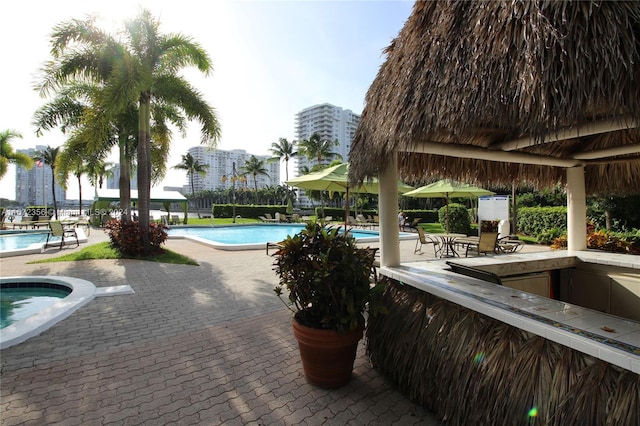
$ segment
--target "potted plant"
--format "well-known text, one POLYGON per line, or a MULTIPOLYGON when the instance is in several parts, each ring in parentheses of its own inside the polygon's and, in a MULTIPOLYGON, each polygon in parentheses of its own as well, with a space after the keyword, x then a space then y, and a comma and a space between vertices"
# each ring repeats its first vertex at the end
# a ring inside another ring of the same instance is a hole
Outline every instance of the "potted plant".
POLYGON ((300 232, 282 241, 274 255, 274 270, 279 278, 279 284, 274 291, 294 313, 292 323, 294 334, 298 342, 305 375, 312 384, 327 388, 338 387, 348 382, 351 376, 358 342, 362 337, 365 324, 364 312, 368 307, 370 316, 385 311, 378 301, 383 289, 383 284, 378 282, 373 268, 374 254, 370 249, 358 247, 353 237, 340 231, 340 227, 327 228, 316 222, 311 222, 300 232), (283 295, 285 288, 288 292, 288 299, 283 295))

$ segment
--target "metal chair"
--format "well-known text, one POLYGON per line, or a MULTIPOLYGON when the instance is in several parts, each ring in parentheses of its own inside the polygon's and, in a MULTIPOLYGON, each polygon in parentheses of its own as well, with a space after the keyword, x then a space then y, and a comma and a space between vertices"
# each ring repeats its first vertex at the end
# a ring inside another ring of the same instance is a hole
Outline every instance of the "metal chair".
POLYGON ((434 238, 426 234, 425 234, 424 230, 421 226, 417 226, 416 229, 418 233, 418 237, 414 251, 414 254, 418 253, 422 253, 422 246, 432 244, 434 249, 434 256, 438 257, 441 250, 440 242, 434 238))
POLYGON ((48 248, 50 237, 60 237, 60 250, 65 243, 65 237, 70 236, 74 237, 78 247, 79 245, 79 241, 76 228, 71 228, 65 229, 59 221, 50 221, 48 225, 49 225, 50 231, 47 236, 47 238, 44 249, 48 248))

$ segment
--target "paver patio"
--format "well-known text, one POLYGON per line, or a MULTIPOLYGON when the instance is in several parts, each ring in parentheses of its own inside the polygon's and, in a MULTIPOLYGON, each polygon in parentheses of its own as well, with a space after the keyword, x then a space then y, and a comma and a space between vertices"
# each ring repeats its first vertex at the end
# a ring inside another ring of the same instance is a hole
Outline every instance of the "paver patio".
MULTIPOLYGON (((200 266, 171 265, 129 260, 99 260, 27 265, 26 261, 59 255, 58 249, 49 249, 43 254, 0 259, 1 276, 26 275, 65 275, 89 280, 99 287, 130 284, 136 294, 97 298, 43 334, 1 352, 0 424, 131 425, 143 424, 316 425, 374 425, 439 424, 434 415, 413 403, 400 393, 371 366, 365 354, 364 342, 360 343, 352 381, 338 390, 324 390, 308 384, 303 376, 296 343, 290 327, 290 313, 272 292, 277 281, 271 265, 273 260, 262 251, 228 252, 212 249, 184 240, 168 240, 167 247, 198 260, 200 266)), ((401 242, 404 260, 412 257, 414 241, 401 242)), ((107 239, 100 230, 92 230, 89 243, 107 239)), ((76 249, 69 246, 63 253, 76 249)))

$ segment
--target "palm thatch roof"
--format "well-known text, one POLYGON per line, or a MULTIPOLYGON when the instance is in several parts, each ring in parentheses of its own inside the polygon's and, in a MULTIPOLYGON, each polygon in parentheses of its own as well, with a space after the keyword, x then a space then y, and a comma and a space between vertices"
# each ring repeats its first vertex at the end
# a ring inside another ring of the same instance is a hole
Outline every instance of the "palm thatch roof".
POLYGON ((387 58, 367 93, 366 103, 350 154, 351 178, 358 181, 377 175, 387 167, 391 153, 398 152, 400 174, 403 179, 414 182, 446 177, 480 185, 507 184, 524 181, 539 187, 563 183, 566 179, 565 167, 585 166, 587 193, 638 193, 640 186, 640 16, 640 2, 550 2, 544 1, 474 2, 462 1, 417 1, 403 29, 386 50, 387 58))

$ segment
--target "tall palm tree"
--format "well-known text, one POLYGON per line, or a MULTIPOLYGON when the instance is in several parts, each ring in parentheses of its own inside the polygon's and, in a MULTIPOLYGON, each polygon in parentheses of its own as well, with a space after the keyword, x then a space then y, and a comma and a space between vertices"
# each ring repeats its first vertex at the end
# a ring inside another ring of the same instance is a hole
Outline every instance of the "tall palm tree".
MULTIPOLYGON (((298 144, 299 148, 299 154, 305 156, 310 160, 316 160, 316 164, 313 168, 322 168, 324 159, 336 158, 341 160, 342 158, 340 154, 332 151, 332 147, 339 145, 337 140, 321 139, 321 136, 317 133, 313 133, 309 138, 299 142, 298 144)), ((324 204, 323 195, 324 191, 320 191, 321 213, 324 217, 324 204)))
MULTIPOLYGON (((94 19, 90 18, 83 22, 75 20, 58 27, 52 39, 54 56, 58 57, 67 51, 70 56, 55 68, 58 72, 49 74, 53 82, 87 76, 104 82, 103 103, 108 113, 115 114, 126 111, 134 101, 139 109, 137 142, 138 180, 138 194, 140 218, 141 243, 144 252, 149 253, 149 216, 150 202, 152 147, 158 145, 158 136, 152 134, 151 122, 157 123, 176 115, 156 116, 159 105, 174 106, 174 112, 181 111, 190 119, 195 119, 201 123, 202 142, 214 146, 220 136, 220 129, 214 110, 207 104, 202 95, 177 73, 186 66, 194 66, 206 75, 211 69, 210 59, 203 49, 189 38, 179 34, 164 35, 159 32, 159 23, 148 10, 142 10, 136 18, 125 23, 122 42, 108 35, 103 31, 85 31, 86 27, 94 30, 94 19), (86 48, 79 50, 78 44, 86 48), (95 59, 105 59, 105 63, 95 59)), ((165 148, 164 153, 168 152, 168 143, 159 145, 165 148)))
POLYGON ((252 175, 254 180, 254 189, 257 197, 257 176, 262 175, 269 176, 267 169, 264 166, 264 161, 258 159, 255 155, 251 155, 250 159, 245 161, 243 168, 242 176, 252 175))
POLYGON ((309 138, 298 142, 298 148, 299 146, 298 154, 306 156, 310 160, 316 160, 318 166, 322 166, 323 160, 337 158, 341 160, 343 156, 331 150, 340 143, 336 140, 321 139, 321 136, 317 133, 313 133, 309 138))
MULTIPOLYGON (((71 150, 65 149, 58 153, 57 160, 58 166, 56 167, 58 180, 64 188, 67 188, 67 184, 68 176, 71 174, 75 176, 78 183, 79 193, 79 214, 82 215, 82 187, 81 176, 87 172, 88 168, 84 158, 87 158, 87 154, 85 150, 71 150)), ((84 146, 79 147, 84 149, 84 146)))
POLYGON ((53 198, 55 219, 58 219, 57 203, 55 189, 55 171, 57 158, 59 153, 60 147, 53 148, 47 145, 47 148, 43 150, 36 153, 34 160, 38 161, 42 161, 44 165, 48 165, 51 169, 51 187, 53 198))
POLYGON ((203 164, 193 157, 191 153, 187 153, 186 155, 182 155, 182 161, 178 164, 173 167, 175 169, 185 170, 190 179, 191 192, 192 196, 195 194, 194 185, 194 174, 197 173, 201 175, 201 176, 205 176, 208 168, 209 168, 209 164, 203 164))
POLYGON ((30 169, 33 165, 33 160, 27 154, 16 152, 14 150, 10 143, 11 140, 15 138, 22 138, 22 135, 18 131, 10 130, 0 131, 0 179, 6 174, 8 168, 8 164, 11 163, 18 165, 26 169, 30 169))
MULTIPOLYGON (((69 68, 67 62, 90 64, 94 61, 100 61, 88 53, 86 58, 73 56, 73 59, 65 57, 58 62, 51 61, 42 70, 42 81, 38 87, 42 96, 48 96, 51 89, 58 89, 54 97, 35 112, 33 122, 37 129, 37 134, 59 127, 63 133, 72 132, 65 144, 65 151, 82 153, 83 158, 89 158, 89 164, 104 160, 114 145, 118 146, 121 171, 119 183, 121 218, 127 221, 130 217, 130 178, 131 164, 135 157, 138 111, 133 104, 124 112, 117 114, 109 114, 102 102, 105 97, 103 81, 106 77, 103 68, 109 68, 109 58, 102 60, 101 73, 94 73, 94 81, 84 81, 68 80, 59 68, 69 68)), ((86 23, 75 22, 74 30, 86 34, 99 31, 86 23)), ((61 25, 54 30, 53 40, 73 32, 69 27, 61 25)), ((60 166, 64 168, 65 158, 60 166)))
POLYGON ((267 160, 269 162, 274 162, 284 160, 285 162, 285 174, 286 178, 285 181, 289 181, 288 170, 288 161, 299 154, 296 150, 296 141, 289 142, 286 138, 279 138, 279 142, 272 142, 270 151, 271 151, 273 157, 267 160))

